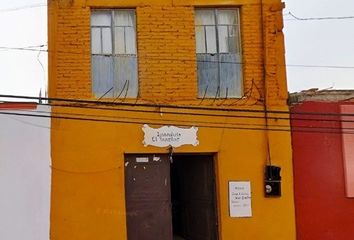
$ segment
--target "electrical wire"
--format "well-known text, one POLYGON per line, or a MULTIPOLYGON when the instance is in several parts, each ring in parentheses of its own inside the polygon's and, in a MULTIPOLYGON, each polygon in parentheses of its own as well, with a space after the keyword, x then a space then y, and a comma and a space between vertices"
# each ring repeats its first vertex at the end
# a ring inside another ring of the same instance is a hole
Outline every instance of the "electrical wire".
POLYGON ((211 122, 202 122, 205 124, 194 124, 194 121, 182 121, 184 122, 188 122, 188 124, 182 123, 181 125, 180 120, 163 120, 155 119, 133 118, 124 117, 119 119, 121 120, 111 119, 113 116, 103 116, 68 113, 57 113, 53 112, 50 116, 48 112, 46 112, 46 115, 39 114, 33 114, 34 110, 32 113, 4 112, 0 112, 0 114, 7 115, 34 117, 49 118, 71 120, 91 121, 96 122, 117 123, 134 124, 138 124, 165 125, 167 121, 173 121, 175 125, 186 127, 190 127, 191 124, 197 127, 201 127, 223 129, 250 130, 259 130, 263 131, 267 130, 271 131, 292 132, 331 133, 344 134, 354 134, 354 131, 342 131, 345 130, 353 130, 353 128, 342 128, 304 126, 293 126, 291 130, 289 125, 273 125, 272 124, 273 128, 268 128, 264 125, 256 124, 245 124, 241 125, 247 127, 240 127, 241 123, 230 123, 226 124, 211 122), (111 117, 109 120, 107 117, 111 117), (281 127, 286 127, 285 129, 281 127))
MULTIPOLYGON (((125 117, 119 117, 119 119, 132 120, 141 120, 146 122, 149 121, 151 122, 149 123, 156 124, 152 121, 163 121, 165 125, 167 123, 165 122, 182 123, 188 123, 188 125, 203 124, 212 124, 217 125, 222 124, 224 123, 207 121, 195 120, 187 120, 165 119, 161 119, 141 117, 129 117, 123 116, 125 117)), ((66 116, 70 117, 71 116, 77 116, 86 118, 89 117, 99 119, 114 119, 118 117, 107 115, 101 115, 87 114, 73 113, 57 112, 56 110, 55 115, 66 116)), ((228 123, 229 125, 242 126, 250 126, 265 127, 265 125, 263 124, 241 123, 228 123)), ((22 110, 21 112, 33 113, 44 114, 49 114, 47 113, 49 112, 45 111, 44 111, 22 110)), ((280 125, 270 125, 268 126, 279 127, 289 128, 289 125, 282 125, 278 124, 280 125)), ((227 117, 225 114, 225 119, 226 121, 227 117)), ((350 129, 352 128, 347 128, 350 129)))
MULTIPOLYGON (((224 123, 207 121, 193 120, 186 120, 166 119, 162 119, 162 121, 167 122, 173 122, 193 124, 222 124, 224 123)), ((249 126, 264 127, 267 129, 268 126, 272 127, 283 128, 289 128, 289 124, 284 125, 280 124, 275 125, 273 124, 266 124, 268 125, 263 124, 241 123, 237 122, 239 123, 227 123, 230 125, 245 126, 249 126)), ((104 118, 106 117, 111 118, 115 118, 115 117, 107 115, 80 114, 76 113, 73 115, 83 117, 93 117, 104 118)), ((159 121, 158 119, 154 118, 149 118, 143 117, 145 118, 138 117, 140 118, 130 117, 120 117, 120 119, 140 120, 149 121, 159 121)), ((217 115, 218 116, 213 115, 213 117, 224 117, 226 121, 226 119, 232 118, 235 116, 229 115, 221 115, 223 116, 217 115)), ((336 129, 338 128, 324 127, 317 126, 314 128, 320 129, 336 129)), ((354 123, 354 117, 353 120, 335 120, 338 122, 349 122, 354 123)), ((73 113, 54 112, 57 114, 67 115, 71 116, 73 113)), ((353 128, 349 127, 342 127, 342 129, 349 130, 354 130, 354 126, 353 128)), ((257 118, 262 119, 267 119, 267 117, 268 116, 260 116, 257 118)), ((312 126, 300 126, 303 128, 313 128, 312 126)), ((46 113, 48 112, 42 111, 36 111, 36 113, 46 113)), ((305 119, 305 121, 313 121, 313 119, 305 119)), ((283 120, 287 121, 292 118, 285 118, 287 119, 283 119, 283 120)), ((293 120, 300 121, 298 120, 300 119, 296 118, 291 119, 293 120)), ((273 117, 273 119, 280 120, 279 118, 273 117)), ((243 116, 242 118, 247 118, 247 116, 243 116)), ((29 110, 23 110, 29 112, 31 111, 29 110)), ((321 119, 315 119, 321 121, 323 120, 321 119)), ((332 120, 326 119, 327 120, 331 121, 332 120)), ((210 115, 207 116, 210 118, 210 115)), ((269 117, 268 117, 269 120, 271 118, 269 117)))
POLYGON ((8 116, 8 118, 21 123, 24 124, 35 127, 40 128, 47 129, 51 129, 51 127, 43 125, 32 123, 31 122, 22 120, 14 117, 8 116))
MULTIPOLYGON (((45 86, 46 78, 46 73, 44 65, 40 59, 40 57, 41 51, 40 51, 44 45, 39 46, 40 49, 38 51, 37 57, 37 61, 40 65, 41 69, 43 73, 43 82, 45 86)), ((40 96, 41 98, 41 94, 40 92, 40 96)), ((41 89, 42 91, 42 88, 41 89)))
MULTIPOLYGON (((119 111, 133 112, 148 113, 152 113, 181 115, 185 115, 215 117, 243 118, 263 119, 266 117, 262 116, 239 115, 221 114, 200 113, 192 112, 177 112, 165 111, 161 112, 161 109, 157 110, 146 110, 130 108, 131 109, 123 109, 108 107, 102 107, 82 105, 78 106, 77 105, 57 104, 47 104, 47 106, 52 106, 69 108, 92 109, 97 109, 119 111)), ((343 122, 354 122, 354 121, 350 120, 321 118, 321 119, 312 118, 294 117, 291 114, 290 117, 285 117, 269 116, 268 119, 281 120, 303 121, 307 121, 334 122, 340 123, 343 122)), ((310 114, 323 115, 323 114, 330 115, 334 113, 322 113, 304 112, 308 115, 310 114)), ((152 123, 155 124, 166 124, 166 122, 176 122, 176 120, 165 120, 164 123, 152 123)), ((195 121, 183 121, 181 122, 187 122, 189 126, 191 123, 195 124, 195 121)), ((234 123, 244 126, 248 126, 253 125, 251 124, 234 123)), ((288 127, 288 125, 274 125, 274 127, 288 127)), ((216 123, 198 121, 198 123, 214 124, 216 123)), ((259 127, 259 126, 263 127, 263 125, 258 124, 252 124, 255 126, 259 127)), ((328 127, 319 127, 319 129, 328 129, 328 127)), ((151 120, 156 121, 156 119, 143 119, 147 121, 151 120)), ((305 126, 300 126, 304 129, 308 128, 305 126)), ((156 107, 156 105, 149 105, 153 107, 156 107)), ((101 115, 96 117, 106 117, 101 115)), ((345 114, 350 116, 352 114, 345 114)), ((139 117, 138 120, 142 120, 139 117)), ((299 114, 304 114, 302 113, 296 113, 299 114)), ((40 105, 45 105, 44 103, 40 105)), ((338 114, 333 114, 337 116, 338 114)), ((339 115, 343 115, 344 114, 339 114, 339 115)), ((290 112, 286 112, 287 114, 290 112)), ((137 120, 136 118, 133 120, 137 120)))
POLYGON ((44 49, 41 49, 42 48, 46 46, 47 45, 37 45, 39 46, 34 46, 18 47, 14 47, 0 46, 0 50, 5 51, 15 50, 19 51, 23 51, 40 52, 46 52, 47 54, 48 50, 44 49), (37 48, 38 48, 40 49, 36 49, 37 48))
POLYGON ((48 5, 45 3, 38 3, 40 4, 36 4, 21 6, 17 7, 9 8, 0 9, 0 13, 11 12, 15 11, 28 9, 35 8, 44 7, 48 5))
POLYGON ((121 102, 114 102, 91 100, 86 100, 63 98, 43 98, 29 96, 11 95, 0 94, 0 98, 11 98, 18 99, 35 100, 37 101, 42 100, 52 102, 60 102, 80 104, 91 104, 103 106, 113 106, 117 107, 121 106, 130 107, 139 107, 160 108, 158 109, 165 108, 169 109, 190 110, 210 111, 221 112, 256 113, 265 113, 265 112, 273 114, 299 115, 318 116, 340 116, 353 117, 354 114, 344 113, 320 112, 305 112, 282 110, 244 109, 227 108, 217 107, 207 107, 199 106, 183 105, 161 104, 154 104, 138 103, 140 104, 121 102))
POLYGON ((294 18, 292 19, 284 19, 287 20, 291 20, 306 21, 329 20, 339 20, 354 19, 354 16, 338 16, 328 17, 330 16, 324 17, 309 17, 305 18, 299 17, 289 11, 286 15, 285 13, 284 16, 290 16, 294 18))
MULTIPOLYGON (((293 117, 293 114, 306 114, 307 116, 311 114, 316 116, 320 115, 324 115, 328 116, 333 117, 344 115, 349 116, 353 116, 353 114, 342 114, 330 113, 308 112, 296 112, 289 116, 291 117, 285 117, 271 116, 267 119, 282 120, 310 121, 333 122, 354 122, 350 120, 338 119, 323 119, 297 117, 293 117)), ((161 114, 160 104, 159 110, 145 110, 133 108, 125 109, 92 106, 82 105, 78 106, 76 105, 72 105, 62 104, 64 105, 56 104, 40 104, 42 105, 62 107, 67 107, 84 109, 100 109, 104 110, 125 111, 129 112, 152 113, 157 113, 161 114)), ((219 117, 240 118, 244 118, 263 119, 266 117, 262 116, 239 115, 221 114, 217 114, 189 112, 181 112, 163 111, 162 114, 186 115, 196 116, 219 117)), ((156 107, 156 105, 150 105, 150 107, 156 107)), ((101 115, 97 117, 105 117, 105 115, 101 115)), ((278 125, 273 125, 277 127, 283 127, 278 125)), ((290 114, 287 111, 282 113, 290 114)), ((193 121, 187 121, 189 124, 193 121)), ((186 108, 185 106, 181 106, 182 108, 186 108)), ((205 110, 205 108, 201 108, 201 110, 205 110)), ((201 122, 204 123, 211 123, 209 122, 201 122)), ((215 110, 221 110, 219 109, 212 109, 215 110)), ((7 97, 10 95, 4 95, 7 97)), ((259 110, 257 113, 261 113, 259 110)), ((153 120, 151 119, 145 119, 148 120, 153 120)), ((214 122, 210 124, 215 124, 214 122)), ((242 125, 247 125, 246 123, 242 125)))
MULTIPOLYGON (((23 116, 29 117, 50 118, 54 119, 75 120, 86 121, 99 122, 112 123, 133 124, 140 124, 162 125, 166 124, 162 121, 158 122, 151 122, 141 121, 142 119, 137 120, 139 121, 119 120, 106 119, 94 118, 89 118, 87 117, 83 118, 79 117, 75 117, 75 115, 69 116, 63 116, 57 115, 53 112, 52 115, 42 115, 38 114, 22 113, 8 112, 0 111, 0 115, 4 115, 23 116)), ((219 128, 224 128, 244 130, 264 130, 266 129, 260 128, 238 128, 222 126, 202 125, 197 125, 197 127, 219 128)), ((190 127, 190 124, 178 124, 179 126, 186 127, 190 127)), ((279 129, 272 129, 270 130, 279 131, 285 131, 287 130, 279 129)))
MULTIPOLYGON (((146 57, 141 56, 137 57, 140 59, 155 60, 159 60, 166 61, 164 60, 183 62, 196 62, 219 63, 230 64, 241 65, 245 64, 249 65, 262 66, 265 64, 261 63, 252 62, 248 62, 222 61, 204 60, 190 59, 172 58, 150 57, 146 57)), ((336 69, 354 69, 354 66, 336 65, 331 65, 299 64, 289 64, 279 65, 279 64, 276 66, 281 66, 295 68, 313 68, 336 69)), ((10 47, 0 46, 0 49, 5 50, 29 51, 38 52, 44 52, 48 53, 52 51, 41 49, 37 49, 22 47, 10 47)), ((88 53, 73 51, 66 51, 58 50, 52 52, 56 54, 59 53, 67 54, 82 55, 86 55, 90 53, 88 53)), ((101 56, 107 57, 111 57, 111 55, 103 55, 101 56)), ((274 66, 272 64, 268 64, 267 66, 274 66)))
POLYGON ((52 170, 60 172, 63 172, 69 174, 95 174, 104 173, 119 169, 121 167, 114 167, 106 169, 91 171, 76 171, 64 169, 59 168, 52 166, 50 166, 52 170))
MULTIPOLYGON (((42 105, 57 107, 69 108, 90 109, 100 110, 117 111, 123 112, 146 113, 153 113, 160 114, 162 113, 168 115, 179 115, 213 117, 222 117, 244 119, 264 119, 265 117, 264 115, 260 116, 242 115, 218 114, 199 113, 193 112, 176 112, 156 110, 129 109, 122 109, 102 107, 88 106, 75 106, 71 105, 49 104, 39 104, 42 105)), ((341 122, 354 123, 354 120, 335 119, 321 118, 314 118, 292 117, 290 113, 290 117, 284 117, 268 116, 268 119, 276 120, 293 121, 291 120, 301 121, 324 122, 343 123, 341 122)))
MULTIPOLYGON (((100 110, 113 111, 127 112, 142 113, 151 113, 171 115, 179 115, 213 117, 222 117, 250 119, 264 119, 264 116, 243 115, 217 114, 200 113, 192 112, 176 112, 156 110, 129 109, 115 108, 102 107, 88 106, 83 105, 79 106, 59 104, 38 104, 43 105, 55 107, 71 108, 88 109, 100 110)), ((327 119, 320 118, 322 119, 309 118, 291 117, 278 117, 268 116, 268 119, 277 120, 284 120, 286 121, 291 120, 306 121, 337 122, 339 123, 344 122, 354 122, 354 120, 347 120, 331 119, 325 118, 327 119)))

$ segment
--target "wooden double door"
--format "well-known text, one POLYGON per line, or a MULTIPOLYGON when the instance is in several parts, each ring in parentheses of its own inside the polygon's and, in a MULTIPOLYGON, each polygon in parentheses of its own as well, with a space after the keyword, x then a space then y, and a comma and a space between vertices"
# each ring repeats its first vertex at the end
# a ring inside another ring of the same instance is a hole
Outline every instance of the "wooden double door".
POLYGON ((215 188, 215 176, 213 155, 175 155, 172 162, 167 155, 159 155, 125 155, 125 184, 126 206, 128 240, 217 240, 217 218, 215 188))

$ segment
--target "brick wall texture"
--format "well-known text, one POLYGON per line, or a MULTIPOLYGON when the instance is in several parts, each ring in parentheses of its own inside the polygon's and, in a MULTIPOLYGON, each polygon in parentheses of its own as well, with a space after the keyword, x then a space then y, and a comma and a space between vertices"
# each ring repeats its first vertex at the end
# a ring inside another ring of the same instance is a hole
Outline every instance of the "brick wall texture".
MULTIPOLYGON (((189 3, 174 5, 170 4, 138 4, 131 7, 136 9, 137 19, 138 70, 139 78, 139 101, 146 102, 182 104, 182 103, 195 105, 201 102, 197 95, 197 86, 194 19, 194 9, 199 6, 189 3)), ((228 106, 249 105, 263 105, 265 99, 269 105, 286 105, 287 94, 284 61, 284 47, 282 29, 282 6, 279 2, 260 5, 253 2, 242 1, 244 2, 236 6, 240 7, 243 66, 243 74, 244 98, 240 99, 219 100, 215 101, 228 106)), ((95 1, 95 7, 89 5, 89 1, 50 0, 48 13, 49 29, 49 93, 51 97, 89 99, 93 98, 91 87, 90 26, 90 13, 92 8, 117 8, 124 7, 117 0, 115 5, 106 5, 104 0, 101 5, 95 1)), ((210 104, 213 100, 204 99, 202 104, 210 104)))

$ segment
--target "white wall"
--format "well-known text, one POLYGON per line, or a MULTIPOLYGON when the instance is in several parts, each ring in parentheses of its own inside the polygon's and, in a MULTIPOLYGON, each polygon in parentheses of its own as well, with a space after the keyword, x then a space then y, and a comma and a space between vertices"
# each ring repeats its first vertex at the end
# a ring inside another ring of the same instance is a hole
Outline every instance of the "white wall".
MULTIPOLYGON (((50 145, 50 118, 29 117, 2 115, 1 112, 11 112, 8 110, 2 110, 0 102, 0 239, 7 240, 49 240, 50 198, 51 174, 50 145)), ((50 108, 45 106, 40 106, 36 109, 30 113, 43 115, 37 111, 50 112, 50 108)), ((20 113, 29 114, 28 110, 20 113)))

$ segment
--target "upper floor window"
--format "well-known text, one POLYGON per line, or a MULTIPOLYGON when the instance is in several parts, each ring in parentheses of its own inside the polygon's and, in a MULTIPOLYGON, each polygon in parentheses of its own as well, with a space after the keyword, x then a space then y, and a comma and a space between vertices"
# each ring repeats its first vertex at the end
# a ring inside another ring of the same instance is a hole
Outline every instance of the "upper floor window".
POLYGON ((197 57, 198 79, 198 93, 199 97, 214 97, 218 98, 241 97, 242 91, 242 74, 240 38, 240 32, 239 9, 235 8, 221 9, 209 9, 197 9, 195 13, 196 51, 197 57))
POLYGON ((96 97, 108 97, 112 98, 137 97, 138 93, 137 60, 136 37, 136 21, 135 10, 127 10, 96 10, 91 13, 91 52, 92 74, 92 86, 93 92, 96 97))

